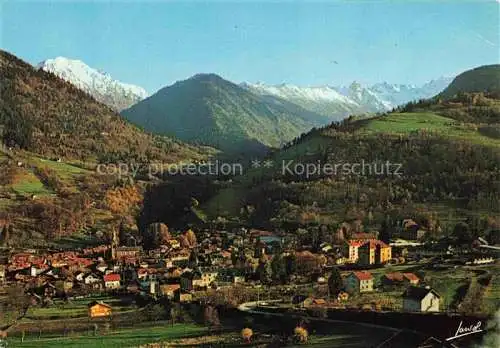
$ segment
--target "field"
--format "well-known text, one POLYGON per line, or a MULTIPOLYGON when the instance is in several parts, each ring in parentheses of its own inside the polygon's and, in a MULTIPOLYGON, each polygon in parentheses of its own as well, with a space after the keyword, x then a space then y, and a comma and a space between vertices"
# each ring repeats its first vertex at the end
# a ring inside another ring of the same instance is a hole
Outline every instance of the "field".
POLYGON ((483 305, 485 308, 489 308, 493 310, 500 308, 500 268, 498 265, 494 273, 489 286, 485 291, 483 299, 483 305))
POLYGON ((32 195, 39 195, 37 196, 49 195, 53 193, 51 190, 44 186, 44 185, 36 175, 30 170, 23 170, 22 174, 18 177, 16 181, 12 186, 12 188, 17 194, 25 196, 32 195))
MULTIPOLYGON (((85 336, 52 337, 39 339, 28 337, 22 343, 19 338, 9 339, 9 344, 16 347, 69 347, 73 348, 82 347, 150 347, 154 348, 167 345, 171 347, 190 347, 197 346, 212 347, 216 346, 225 347, 236 347, 261 346, 272 342, 272 331, 255 329, 251 344, 244 343, 240 336, 239 330, 231 330, 220 333, 210 333, 206 327, 190 324, 175 324, 174 327, 165 322, 163 325, 119 330, 95 336, 91 333, 85 336)), ((318 347, 341 347, 364 348, 375 342, 380 343, 391 337, 393 332, 381 329, 362 327, 350 324, 337 324, 326 332, 311 331, 307 346, 318 347)), ((298 347, 302 345, 294 345, 289 341, 288 347, 298 347)), ((400 347, 409 347, 402 344, 400 347)))
POLYGON ((470 124, 466 124, 460 123, 452 119, 432 113, 394 113, 388 115, 367 120, 365 125, 362 130, 371 133, 385 133, 406 134, 418 131, 424 131, 450 138, 469 141, 473 143, 494 146, 500 146, 500 140, 486 136, 480 133, 477 126, 470 124))
POLYGON ((143 344, 158 342, 166 342, 183 338, 198 337, 203 335, 207 332, 206 328, 192 324, 180 324, 172 326, 166 323, 162 326, 148 327, 121 330, 111 332, 105 335, 93 336, 89 335, 85 336, 71 336, 63 338, 59 337, 38 339, 27 339, 23 342, 18 338, 9 342, 12 346, 19 347, 49 347, 53 348, 60 347, 70 348, 85 347, 136 347, 143 344))
POLYGON ((107 296, 103 296, 99 297, 95 297, 82 299, 77 299, 67 302, 67 303, 61 300, 56 300, 52 306, 44 308, 40 307, 31 307, 26 316, 26 319, 31 320, 58 319, 85 317, 88 315, 88 304, 93 301, 101 301, 112 306, 114 313, 118 312, 134 310, 135 307, 121 301, 120 299, 107 296))

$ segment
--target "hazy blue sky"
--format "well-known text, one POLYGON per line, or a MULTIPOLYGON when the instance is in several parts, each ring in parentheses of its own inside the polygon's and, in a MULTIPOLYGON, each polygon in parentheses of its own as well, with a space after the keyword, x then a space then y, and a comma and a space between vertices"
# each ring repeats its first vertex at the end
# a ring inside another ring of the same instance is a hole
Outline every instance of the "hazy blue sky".
POLYGON ((302 85, 347 84, 354 80, 364 83, 384 82, 419 84, 441 76, 450 76, 475 66, 499 62, 499 5, 497 1, 451 2, 441 3, 422 1, 409 3, 405 1, 313 2, 172 2, 160 1, 136 3, 129 1, 110 2, 40 1, 35 2, 0 0, 3 4, 1 14, 0 46, 33 64, 48 58, 63 56, 82 60, 92 67, 106 71, 119 80, 140 85, 150 92, 199 72, 214 72, 236 82, 247 81, 274 84, 286 82, 302 85))

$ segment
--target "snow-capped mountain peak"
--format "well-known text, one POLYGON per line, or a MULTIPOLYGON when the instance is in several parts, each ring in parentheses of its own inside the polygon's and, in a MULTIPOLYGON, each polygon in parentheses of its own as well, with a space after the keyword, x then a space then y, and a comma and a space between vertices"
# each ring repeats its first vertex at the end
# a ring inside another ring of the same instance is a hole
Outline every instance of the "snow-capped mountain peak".
POLYGON ((399 105, 405 104, 410 101, 425 98, 429 98, 444 90, 453 79, 444 77, 429 82, 419 87, 414 85, 392 84, 385 82, 378 83, 371 86, 365 86, 356 80, 347 86, 328 86, 302 87, 286 84, 274 85, 242 83, 241 86, 259 95, 269 95, 288 100, 310 110, 324 115, 336 120, 341 119, 350 114, 373 112, 382 112, 390 110, 399 105))
POLYGON ((141 87, 135 85, 124 83, 114 79, 107 73, 90 67, 80 60, 63 57, 57 57, 53 59, 48 59, 38 64, 37 68, 54 74, 79 88, 93 96, 99 101, 119 111, 129 107, 148 96, 148 93, 141 87))

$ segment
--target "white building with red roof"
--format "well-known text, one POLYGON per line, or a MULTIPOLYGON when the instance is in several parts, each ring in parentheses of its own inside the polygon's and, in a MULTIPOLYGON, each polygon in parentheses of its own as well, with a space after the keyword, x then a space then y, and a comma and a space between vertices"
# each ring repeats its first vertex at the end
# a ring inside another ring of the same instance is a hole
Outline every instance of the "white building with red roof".
POLYGON ((105 288, 108 289, 116 289, 120 288, 121 284, 121 278, 120 274, 114 273, 109 273, 111 274, 107 274, 104 276, 104 280, 105 288))
POLYGON ((371 273, 366 271, 359 271, 355 272, 350 272, 344 280, 344 285, 347 292, 353 294, 358 293, 369 292, 373 291, 373 285, 374 279, 371 273))

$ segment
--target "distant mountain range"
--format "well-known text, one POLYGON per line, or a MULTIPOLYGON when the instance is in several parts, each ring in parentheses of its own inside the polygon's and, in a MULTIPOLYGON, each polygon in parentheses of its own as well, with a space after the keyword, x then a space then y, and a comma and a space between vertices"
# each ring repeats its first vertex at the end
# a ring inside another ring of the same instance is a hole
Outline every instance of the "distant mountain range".
POLYGON ((243 87, 257 94, 264 95, 272 95, 289 101, 334 120, 339 120, 351 114, 361 113, 382 112, 390 110, 399 105, 404 104, 410 101, 428 98, 435 96, 448 86, 452 79, 443 77, 420 86, 398 84, 380 83, 367 87, 355 81, 348 87, 336 86, 301 87, 287 84, 273 85, 242 83, 243 87))
POLYGON ((123 111, 122 115, 128 120, 150 131, 161 134, 174 136, 184 141, 214 146, 228 152, 244 150, 244 152, 262 150, 268 147, 278 147, 300 134, 309 130, 313 127, 326 124, 327 118, 288 101, 273 96, 256 94, 215 74, 198 74, 186 80, 177 82, 171 86, 163 88, 150 97, 123 111))
POLYGON ((90 67, 83 62, 62 57, 58 57, 41 62, 37 68, 54 74, 89 94, 99 101, 122 113, 125 118, 149 131, 159 134, 173 136, 184 141, 214 146, 227 151, 232 150, 278 147, 312 128, 340 120, 350 115, 378 112, 384 112, 409 101, 432 97, 441 92, 451 82, 452 78, 441 78, 420 86, 380 83, 368 87, 356 82, 347 87, 337 86, 302 87, 287 84, 273 85, 244 83, 238 84, 228 81, 214 74, 199 74, 164 88, 148 98, 148 94, 143 88, 115 80, 110 75, 90 67))
POLYGON ((186 80, 178 82, 162 89, 150 97, 123 111, 122 115, 130 121, 150 131, 165 135, 178 137, 180 140, 214 146, 225 151, 231 151, 243 149, 253 150, 257 148, 278 147, 314 127, 321 126, 353 114, 387 111, 398 105, 411 100, 432 97, 446 87, 448 79, 437 80, 420 87, 401 85, 380 84, 367 88, 356 82, 345 88, 337 87, 301 87, 290 85, 269 86, 262 84, 243 83, 239 85, 226 80, 215 74, 198 74, 186 80))
POLYGON ((137 85, 128 84, 115 80, 108 74, 90 67, 80 60, 74 60, 62 57, 56 57, 58 58, 45 60, 37 65, 37 68, 52 73, 91 95, 98 101, 107 105, 118 111, 120 111, 134 104, 148 96, 147 91, 137 85))
MULTIPOLYGON (((277 97, 300 106, 310 111, 325 116, 330 120, 339 120, 353 113, 383 112, 413 100, 429 98, 436 95, 445 89, 453 78, 442 77, 431 81, 421 86, 398 84, 392 84, 385 82, 369 86, 364 86, 355 81, 350 86, 330 86, 302 87, 289 84, 273 85, 268 85, 260 83, 255 84, 244 82, 239 85, 255 94, 277 97)), ((93 96, 97 100, 119 111, 127 108, 146 98, 148 94, 144 88, 135 85, 123 83, 114 79, 108 74, 90 67, 82 61, 61 57, 46 60, 37 65, 37 68, 53 73, 93 96)))

